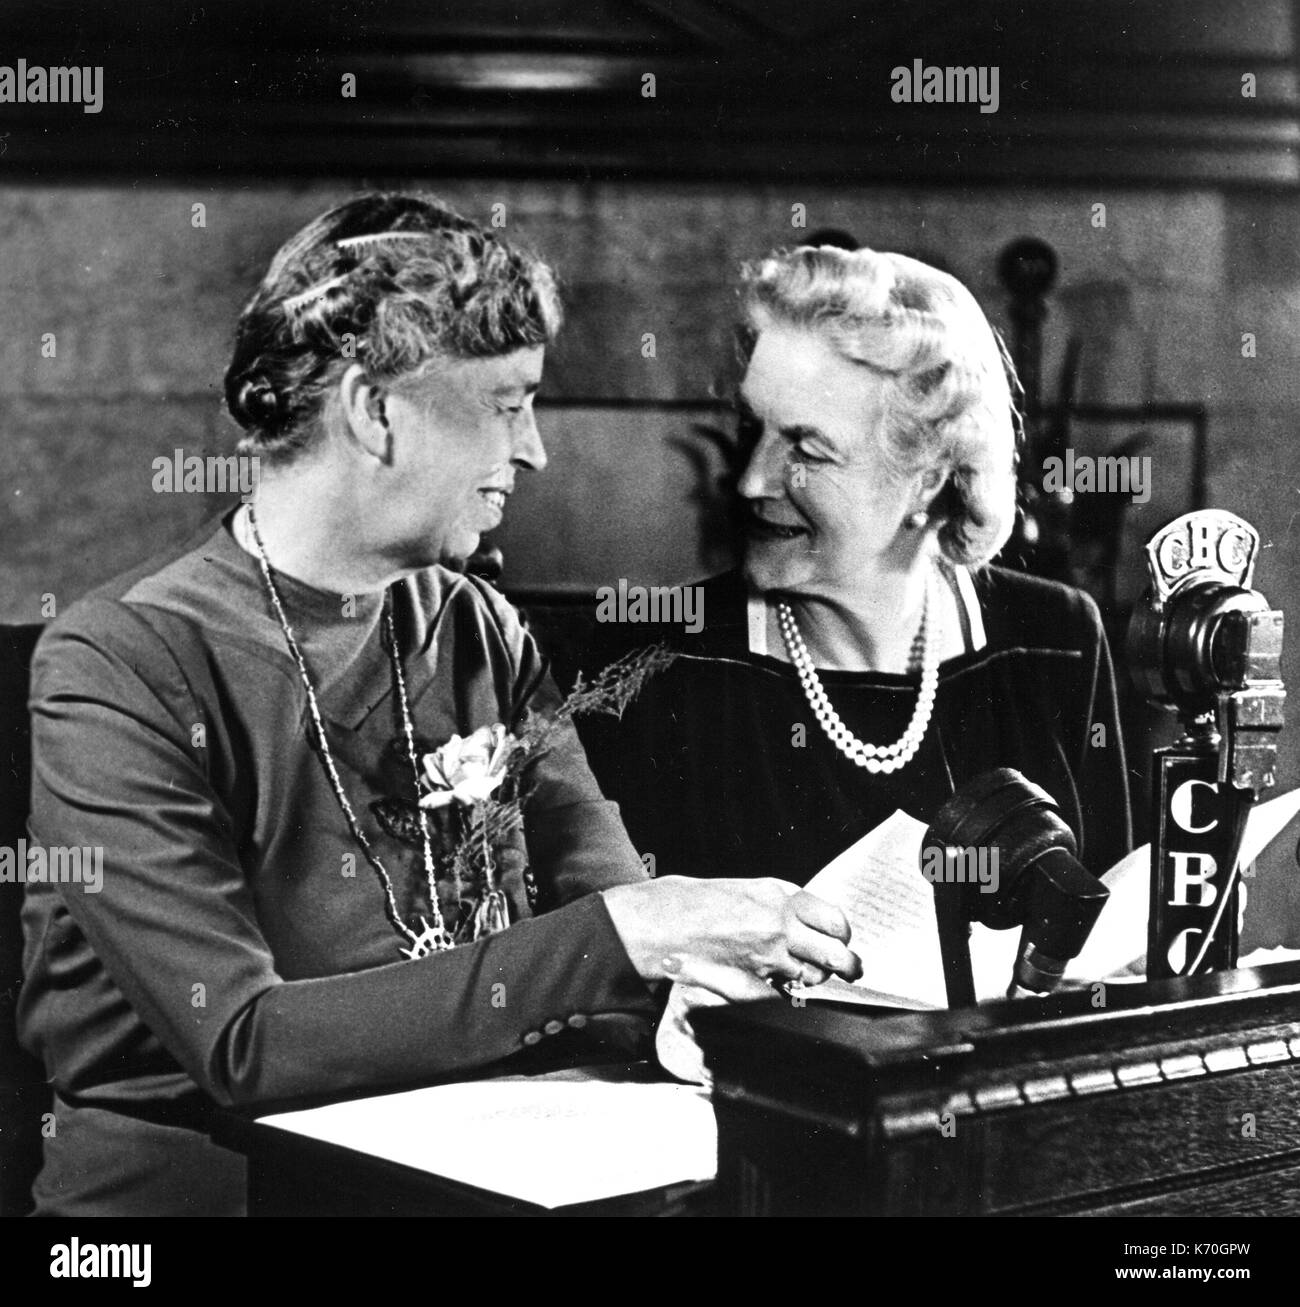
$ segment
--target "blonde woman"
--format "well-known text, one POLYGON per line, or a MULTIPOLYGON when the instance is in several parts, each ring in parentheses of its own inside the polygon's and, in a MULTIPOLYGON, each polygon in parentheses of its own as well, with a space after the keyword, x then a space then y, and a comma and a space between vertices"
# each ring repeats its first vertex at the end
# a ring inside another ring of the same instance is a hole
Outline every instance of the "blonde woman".
POLYGON ((1111 660, 1094 603, 1079 591, 987 565, 1009 536, 1015 509, 1016 439, 1005 352, 970 292, 946 273, 900 255, 822 247, 777 254, 745 269, 741 288, 746 365, 738 403, 750 457, 739 483, 746 523, 743 565, 703 585, 703 630, 625 628, 628 645, 662 637, 684 655, 616 725, 583 726, 589 757, 605 792, 619 802, 633 843, 665 874, 785 877, 799 884, 899 807, 924 820, 963 782, 991 768, 1014 766, 1053 795, 1078 836, 1084 864, 1100 873, 1129 848, 1129 803, 1111 660))

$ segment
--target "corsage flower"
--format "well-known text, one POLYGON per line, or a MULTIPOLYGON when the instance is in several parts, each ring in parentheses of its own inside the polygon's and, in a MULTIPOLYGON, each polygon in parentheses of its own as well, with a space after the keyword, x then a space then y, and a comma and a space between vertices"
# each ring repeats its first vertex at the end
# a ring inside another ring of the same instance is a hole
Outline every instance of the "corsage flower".
POLYGON ((419 800, 420 807, 430 809, 442 808, 454 802, 469 806, 484 802, 499 788, 506 777, 508 760, 519 743, 500 723, 474 731, 468 738, 454 735, 436 751, 423 756, 424 783, 429 789, 419 800))

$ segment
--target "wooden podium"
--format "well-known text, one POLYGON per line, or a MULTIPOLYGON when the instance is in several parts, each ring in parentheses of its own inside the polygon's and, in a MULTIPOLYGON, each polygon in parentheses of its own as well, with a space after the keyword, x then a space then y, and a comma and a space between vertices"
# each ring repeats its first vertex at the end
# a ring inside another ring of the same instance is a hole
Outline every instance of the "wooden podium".
POLYGON ((1047 998, 997 1002, 955 1011, 885 1016, 812 1002, 798 1009, 783 1000, 700 1010, 691 1016, 715 1080, 714 1102, 719 1128, 718 1210, 725 1215, 1300 1214, 1300 961, 1200 977, 1072 991, 1047 998))

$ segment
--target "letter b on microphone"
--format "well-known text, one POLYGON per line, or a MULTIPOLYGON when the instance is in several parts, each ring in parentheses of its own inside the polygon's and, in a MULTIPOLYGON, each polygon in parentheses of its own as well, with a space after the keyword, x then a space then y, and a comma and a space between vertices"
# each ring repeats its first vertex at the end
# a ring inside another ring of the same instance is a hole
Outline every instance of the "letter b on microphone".
POLYGON ((1185 974, 1199 955, 1216 916, 1220 917, 1212 946, 1197 968, 1198 973, 1231 965, 1235 958, 1237 922, 1235 904, 1220 904, 1231 870, 1234 799, 1230 787, 1214 781, 1214 757, 1156 756, 1156 811, 1165 815, 1163 837, 1153 848, 1153 872, 1149 921, 1147 974, 1150 979, 1185 974))

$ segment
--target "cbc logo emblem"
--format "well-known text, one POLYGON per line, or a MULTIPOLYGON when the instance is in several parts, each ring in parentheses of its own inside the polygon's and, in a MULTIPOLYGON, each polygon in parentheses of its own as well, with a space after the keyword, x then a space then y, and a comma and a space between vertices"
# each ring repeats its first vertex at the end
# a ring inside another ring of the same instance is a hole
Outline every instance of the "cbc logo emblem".
POLYGON ((1258 540, 1257 533, 1246 523, 1230 514, 1219 511, 1205 511, 1186 515, 1170 524, 1152 540, 1148 547, 1156 577, 1166 590, 1171 590, 1195 574, 1208 573, 1220 577, 1229 584, 1244 586, 1249 584, 1249 575, 1258 540))

